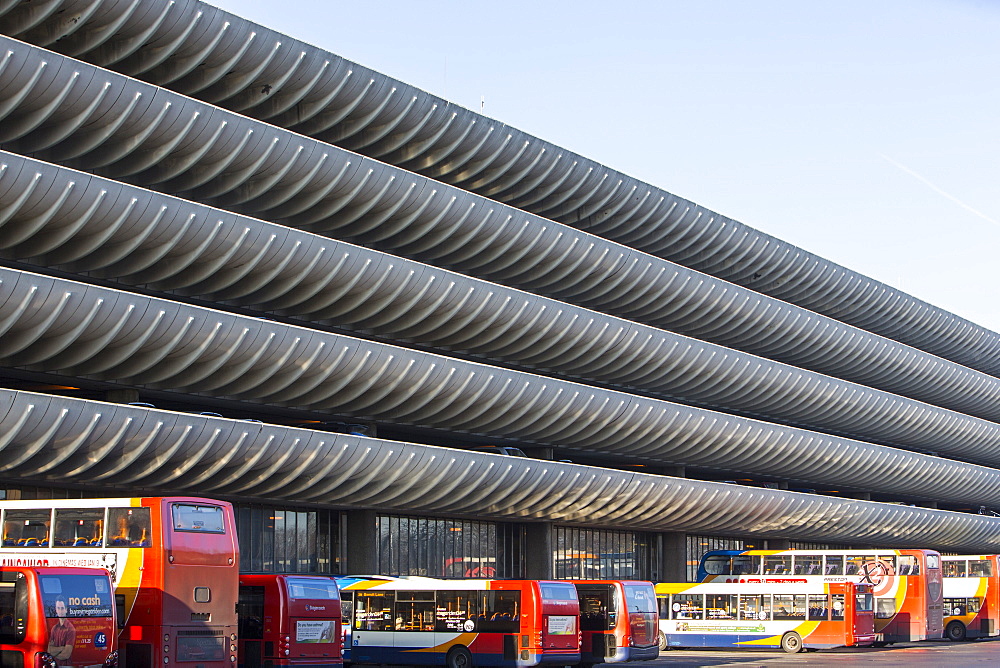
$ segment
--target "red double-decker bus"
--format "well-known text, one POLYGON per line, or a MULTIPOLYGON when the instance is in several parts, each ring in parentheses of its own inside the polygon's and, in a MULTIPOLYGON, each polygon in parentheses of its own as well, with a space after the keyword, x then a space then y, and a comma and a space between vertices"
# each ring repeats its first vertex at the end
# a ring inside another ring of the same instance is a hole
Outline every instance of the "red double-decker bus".
POLYGON ((651 582, 638 581, 590 580, 573 580, 580 601, 581 665, 651 660, 659 656, 658 634, 659 630, 658 606, 654 586, 651 582))
POLYGON ((7 668, 47 668, 63 665, 116 667, 118 663, 116 622, 110 574, 102 569, 46 567, 0 567, 0 666, 7 668))
POLYGON ((342 612, 340 596, 336 582, 332 577, 283 574, 245 574, 240 577, 239 602, 239 644, 238 655, 240 668, 261 668, 265 666, 299 668, 324 668, 343 665, 341 648, 342 638, 342 612))
POLYGON ((174 664, 218 668, 236 663, 238 575, 238 548, 232 508, 228 503, 192 497, 131 498, 18 501, 0 501, 0 566, 48 566, 105 568, 110 572, 122 627, 119 633, 119 649, 122 665, 132 668, 174 664))

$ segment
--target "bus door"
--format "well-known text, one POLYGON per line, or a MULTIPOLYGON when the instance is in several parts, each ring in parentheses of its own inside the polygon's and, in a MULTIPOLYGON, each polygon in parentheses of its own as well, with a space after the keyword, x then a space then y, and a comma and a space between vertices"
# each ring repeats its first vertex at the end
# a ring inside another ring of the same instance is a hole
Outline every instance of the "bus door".
POLYGON ((606 657, 614 656, 616 647, 622 639, 615 637, 614 631, 618 622, 619 607, 614 584, 608 583, 575 583, 579 599, 581 636, 582 640, 580 649, 583 663, 603 662, 606 657))
POLYGON ((829 589, 831 600, 831 611, 830 618, 835 622, 843 620, 844 630, 842 644, 846 646, 869 645, 874 642, 876 637, 875 624, 874 599, 871 586, 851 583, 829 583, 829 589))
POLYGON ((238 609, 238 655, 240 668, 262 668, 264 659, 265 590, 265 586, 241 584, 239 592, 238 609))
MULTIPOLYGON (((28 638, 28 596, 26 578, 24 573, 12 570, 0 572, 0 666, 21 666, 34 664, 33 654, 35 650, 28 638)), ((39 627, 37 621, 34 626, 39 627)))
POLYGON ((373 663, 384 663, 380 647, 390 648, 386 651, 393 652, 395 641, 393 611, 394 613, 395 591, 365 590, 354 591, 353 623, 350 635, 351 661, 373 663))

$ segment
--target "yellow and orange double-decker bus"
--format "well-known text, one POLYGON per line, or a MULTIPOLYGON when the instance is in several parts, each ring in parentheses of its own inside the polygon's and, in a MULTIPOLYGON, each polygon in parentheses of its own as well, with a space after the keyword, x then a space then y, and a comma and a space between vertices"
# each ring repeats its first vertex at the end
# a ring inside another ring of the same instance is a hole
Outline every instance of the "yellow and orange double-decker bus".
POLYGON ((0 502, 0 566, 104 568, 110 573, 121 627, 117 640, 123 666, 191 664, 211 668, 235 665, 237 654, 238 547, 232 506, 225 502, 190 497, 150 497, 0 502))
POLYGON ((970 638, 985 638, 1000 635, 1000 570, 998 566, 998 555, 943 555, 942 566, 944 601, 943 606, 945 637, 955 642, 970 638))
POLYGON ((826 583, 813 580, 799 583, 740 582, 660 583, 655 588, 659 602, 660 624, 659 644, 662 649, 677 647, 734 647, 779 648, 791 654, 801 650, 873 645, 876 639, 871 586, 848 582, 826 583))
POLYGON ((786 550, 710 551, 701 558, 698 574, 699 579, 708 582, 795 584, 815 582, 826 583, 848 582, 870 585, 875 602, 875 628, 878 645, 943 638, 943 597, 940 553, 930 550, 908 549, 865 550, 786 550))

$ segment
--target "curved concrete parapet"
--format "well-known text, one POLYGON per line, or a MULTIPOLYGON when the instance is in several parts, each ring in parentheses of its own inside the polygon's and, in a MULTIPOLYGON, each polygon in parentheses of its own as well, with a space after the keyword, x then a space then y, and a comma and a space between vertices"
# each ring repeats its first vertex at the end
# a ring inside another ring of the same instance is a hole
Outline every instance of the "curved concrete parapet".
POLYGON ((975 414, 974 404, 996 406, 982 391, 996 384, 994 378, 878 336, 640 252, 351 153, 5 37, 0 39, 0 147, 119 179, 321 233, 349 239, 570 302, 931 403, 958 406, 975 414))
POLYGON ((699 466, 917 498, 1000 506, 1000 470, 622 393, 265 320, 0 267, 0 332, 3 336, 1 365, 73 378, 87 378, 130 386, 326 412, 462 433, 472 433, 637 460, 699 466))
POLYGON ((250 496, 260 499, 306 501, 395 512, 443 513, 501 520, 527 520, 606 525, 638 530, 674 531, 695 530, 725 534, 794 537, 798 540, 864 543, 979 553, 1000 552, 1000 518, 628 472, 570 464, 412 444, 0 389, 0 475, 100 486, 111 483, 137 487, 163 487, 212 495, 250 496))
POLYGON ((974 462, 1000 464, 1000 425, 967 415, 975 413, 1000 420, 1000 382, 983 375, 983 383, 965 395, 935 397, 956 410, 949 410, 531 294, 393 256, 5 152, 0 152, 0 257, 174 293, 362 332, 386 339, 459 352, 578 379, 789 423, 908 449, 928 450, 974 462))
POLYGON ((841 266, 615 170, 317 48, 195 0, 156 3, 119 0, 0 0, 0 32, 70 55, 344 147, 628 245, 994 375, 1000 375, 1000 335, 841 266))

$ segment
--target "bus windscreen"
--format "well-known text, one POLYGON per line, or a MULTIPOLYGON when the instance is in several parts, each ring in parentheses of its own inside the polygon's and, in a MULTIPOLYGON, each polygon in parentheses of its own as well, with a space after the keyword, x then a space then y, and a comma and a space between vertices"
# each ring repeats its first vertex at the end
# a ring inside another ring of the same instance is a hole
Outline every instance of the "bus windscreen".
POLYGON ((72 618, 113 617, 113 605, 108 578, 99 576, 79 575, 48 575, 40 577, 41 590, 46 618, 65 617, 72 618))

